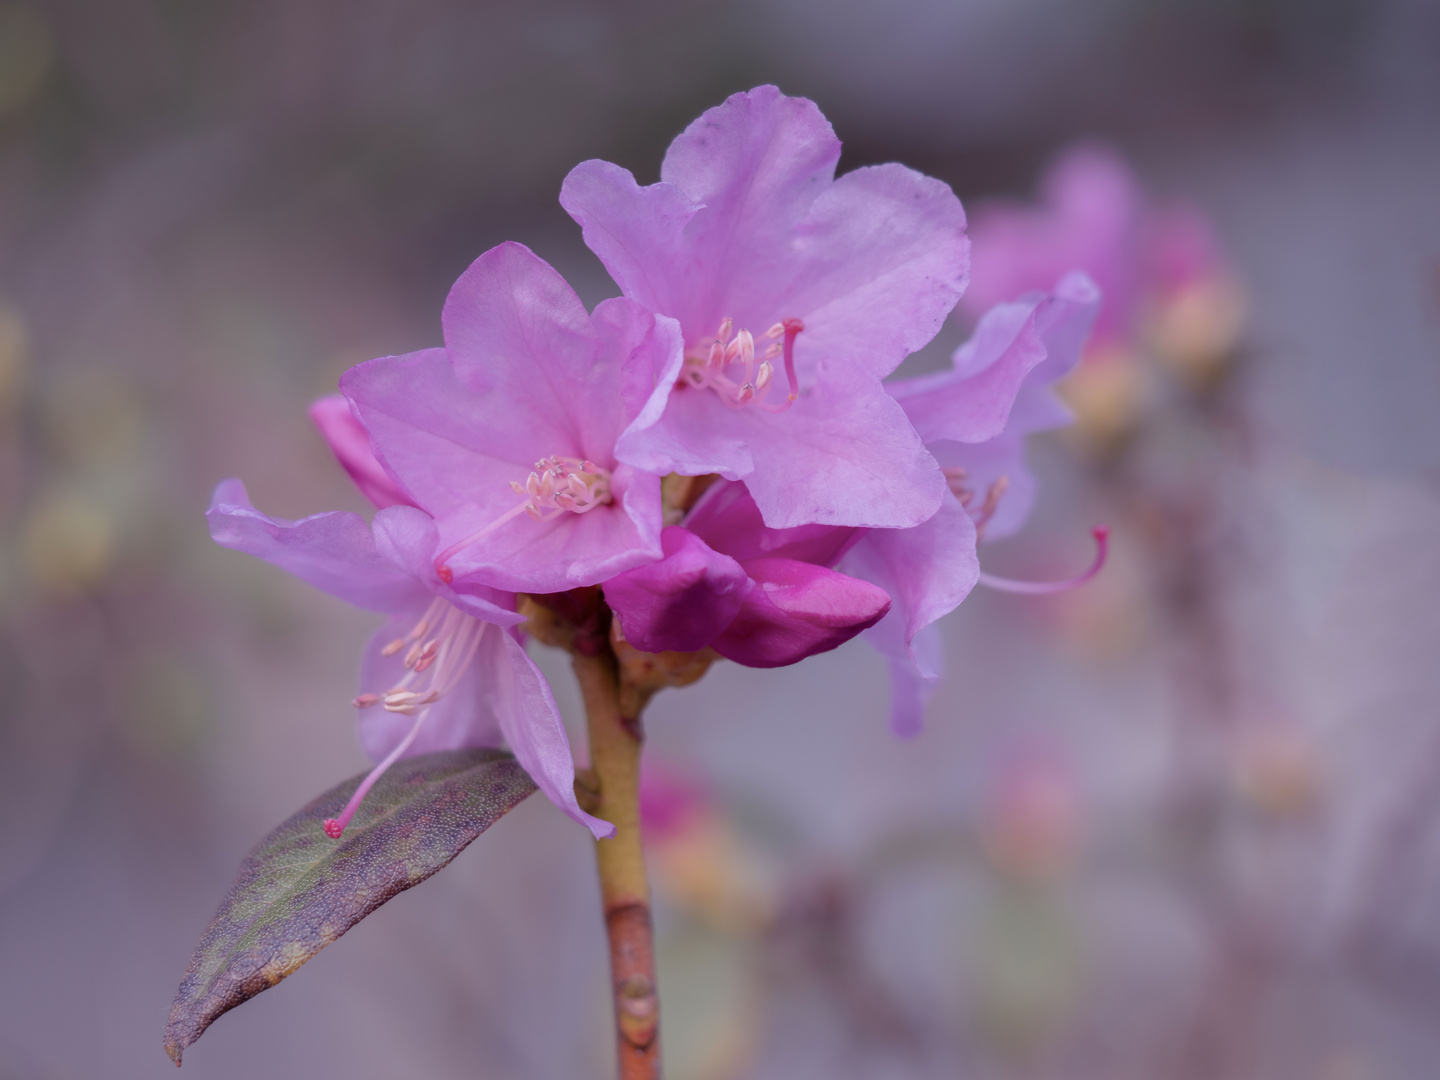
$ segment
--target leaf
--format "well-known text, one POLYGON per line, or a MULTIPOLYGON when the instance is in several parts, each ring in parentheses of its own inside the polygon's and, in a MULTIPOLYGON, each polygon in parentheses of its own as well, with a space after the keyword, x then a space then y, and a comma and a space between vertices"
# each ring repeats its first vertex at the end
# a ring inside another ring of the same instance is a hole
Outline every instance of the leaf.
POLYGON ((356 776, 327 791, 268 835, 245 859, 235 881, 201 939, 177 993, 165 1032, 165 1050, 178 1067, 182 1053, 223 1013, 279 982, 385 902, 434 874, 537 787, 511 756, 497 750, 469 749, 405 758, 391 767, 367 795, 341 841, 330 840, 323 831, 322 820, 337 815, 365 775, 356 776))

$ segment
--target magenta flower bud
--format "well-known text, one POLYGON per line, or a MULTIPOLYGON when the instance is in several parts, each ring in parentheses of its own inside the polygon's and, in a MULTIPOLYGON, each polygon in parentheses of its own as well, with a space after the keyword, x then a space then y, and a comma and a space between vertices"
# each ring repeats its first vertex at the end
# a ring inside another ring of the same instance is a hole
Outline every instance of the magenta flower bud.
POLYGON ((879 586, 818 566, 789 558, 755 560, 745 564, 745 571, 757 586, 746 597, 737 617, 712 645, 718 653, 736 662, 753 667, 777 667, 795 663, 809 656, 833 649, 879 621, 889 611, 891 599, 879 586))
POLYGON ((745 570, 733 558, 717 553, 686 528, 668 527, 662 531, 663 559, 612 577, 604 586, 605 598, 619 620, 627 642, 644 651, 696 651, 703 648, 731 624, 753 586, 745 570))
POLYGON ((355 416, 348 401, 340 393, 320 398, 310 406, 309 415, 339 463, 364 495, 380 510, 393 505, 413 505, 413 503, 383 469, 372 450, 369 433, 355 416))

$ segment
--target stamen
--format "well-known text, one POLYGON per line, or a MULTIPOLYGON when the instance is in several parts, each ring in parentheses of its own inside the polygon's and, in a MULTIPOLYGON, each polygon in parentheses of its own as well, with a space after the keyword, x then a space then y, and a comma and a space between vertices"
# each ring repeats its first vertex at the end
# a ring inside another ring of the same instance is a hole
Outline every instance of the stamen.
MULTIPOLYGON (((978 512, 972 513, 978 539, 983 538, 984 529, 994 515, 1010 484, 1009 475, 1002 474, 987 487, 984 500, 978 512)), ((965 510, 970 511, 976 494, 975 490, 968 486, 968 471, 961 466, 943 466, 942 471, 948 488, 965 510)))
POLYGON ((565 512, 581 514, 613 501, 610 484, 611 473, 588 459, 579 460, 567 457, 552 456, 540 460, 524 482, 510 481, 510 487, 518 493, 527 496, 525 500, 478 530, 445 549, 435 560, 436 573, 445 584, 452 584, 454 574, 449 562, 458 552, 478 542, 523 513, 541 522, 565 512))
POLYGON ((408 750, 417 736, 432 705, 457 686, 474 657, 486 628, 477 620, 465 614, 438 597, 432 604, 425 624, 440 619, 435 638, 425 643, 421 651, 422 660, 394 687, 382 694, 364 693, 353 699, 357 708, 382 703, 386 711, 415 717, 415 722, 399 744, 366 776, 337 818, 326 819, 323 824, 326 835, 333 839, 339 839, 365 797, 388 768, 408 750), (413 686, 418 676, 433 665, 427 685, 413 686))
POLYGON ((1085 584, 1098 574, 1106 562, 1108 551, 1108 527, 1100 526, 1091 530, 1098 550, 1091 566, 1079 576, 1059 582, 1037 582, 1009 579, 981 572, 979 576, 979 583, 996 590, 1027 595, 1049 595, 1067 591, 1085 584))
POLYGON ((728 317, 721 322, 717 338, 707 346, 699 347, 687 354, 679 381, 697 389, 713 389, 726 404, 736 407, 754 406, 773 413, 785 412, 798 398, 799 390, 793 355, 795 337, 805 328, 802 319, 789 318, 772 325, 764 336, 772 340, 764 350, 757 366, 754 337, 747 329, 738 330, 732 340, 733 320, 728 317), (771 361, 782 358, 787 376, 788 396, 784 402, 776 404, 767 400, 774 378, 775 365, 771 361), (741 370, 731 377, 724 372, 732 365, 741 370))

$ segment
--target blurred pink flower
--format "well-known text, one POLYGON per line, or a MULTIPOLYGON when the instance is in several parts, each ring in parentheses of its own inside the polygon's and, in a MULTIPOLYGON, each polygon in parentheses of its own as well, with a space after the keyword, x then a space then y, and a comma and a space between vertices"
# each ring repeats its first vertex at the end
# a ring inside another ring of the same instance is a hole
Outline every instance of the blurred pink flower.
POLYGON ((465 747, 506 745, 552 802, 599 837, 611 835, 614 827, 581 811, 574 797, 574 766, 565 730, 547 683, 511 630, 522 619, 515 611, 515 596, 480 585, 442 582, 433 565, 438 536, 434 520, 416 507, 397 505, 379 511, 370 525, 355 513, 320 513, 297 521, 269 518, 253 508, 242 482, 232 479, 218 485, 207 516, 215 542, 269 561, 322 590, 358 606, 392 616, 372 638, 363 655, 359 697, 361 742, 377 766, 360 786, 339 818, 326 823, 326 832, 337 838, 372 785, 392 763, 404 756, 465 747))
POLYGON ((971 230, 974 246, 973 280, 961 307, 975 317, 994 305, 1031 290, 1044 289, 1070 269, 1084 270, 1098 285, 1106 300, 1095 323, 1095 346, 1102 349, 1134 338, 1148 306, 1207 280, 1229 275, 1211 226, 1199 209, 1183 204, 1157 206, 1146 196, 1132 170, 1119 154, 1099 144, 1078 144, 1060 155, 1042 178, 1037 207, 999 200, 979 206, 971 230))
POLYGON ((404 499, 434 516, 438 537, 433 562, 442 580, 468 580, 497 588, 544 594, 590 585, 661 556, 661 478, 615 460, 615 442, 633 420, 657 416, 681 366, 679 326, 624 297, 603 301, 592 315, 558 273, 522 245, 506 242, 483 255, 455 282, 442 313, 446 347, 368 361, 345 372, 340 385, 371 440, 375 457, 404 499))
POLYGON ((745 481, 768 526, 783 528, 815 523, 849 526, 910 527, 932 517, 944 496, 943 476, 879 381, 934 336, 966 285, 969 251, 963 208, 947 186, 897 164, 861 168, 834 180, 841 143, 814 104, 763 85, 706 112, 670 145, 657 184, 640 188, 631 173, 605 161, 585 161, 567 176, 560 199, 624 293, 652 311, 680 320, 686 352, 680 380, 660 412, 649 412, 619 439, 619 459, 656 473, 709 474, 745 481))

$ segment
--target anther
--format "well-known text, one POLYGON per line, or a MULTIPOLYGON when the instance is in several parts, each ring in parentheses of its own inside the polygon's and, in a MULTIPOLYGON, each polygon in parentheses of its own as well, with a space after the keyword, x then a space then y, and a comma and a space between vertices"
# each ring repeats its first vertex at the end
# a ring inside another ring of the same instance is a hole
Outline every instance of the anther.
POLYGON ((403 638, 396 638, 383 647, 381 651, 383 657, 390 657, 394 655, 404 648, 407 641, 403 638))
POLYGON ((372 706, 378 703, 380 699, 379 695, 374 693, 366 692, 355 697, 352 701, 352 705, 357 708, 364 708, 372 706))

